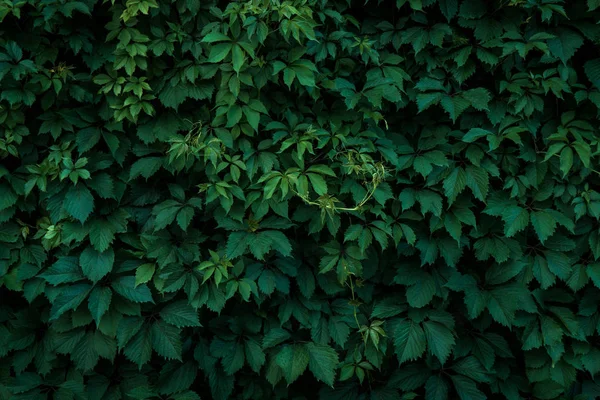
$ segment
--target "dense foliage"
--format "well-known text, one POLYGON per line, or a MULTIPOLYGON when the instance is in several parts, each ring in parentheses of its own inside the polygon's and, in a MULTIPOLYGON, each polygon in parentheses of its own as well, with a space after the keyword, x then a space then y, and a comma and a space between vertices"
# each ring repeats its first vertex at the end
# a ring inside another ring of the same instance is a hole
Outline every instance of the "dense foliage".
POLYGON ((595 376, 600 370, 600 214, 598 122, 600 103, 600 0, 248 0, 0 0, 0 399, 280 399, 369 400, 592 399, 600 395, 595 376))

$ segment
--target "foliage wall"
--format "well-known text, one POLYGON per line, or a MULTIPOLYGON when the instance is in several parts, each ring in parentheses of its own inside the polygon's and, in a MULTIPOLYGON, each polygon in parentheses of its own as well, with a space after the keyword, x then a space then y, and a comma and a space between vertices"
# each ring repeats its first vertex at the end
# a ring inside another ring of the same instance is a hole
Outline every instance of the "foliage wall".
POLYGON ((521 0, 248 0, 0 0, 0 399, 281 399, 368 400, 593 399, 600 394, 594 375, 600 371, 600 216, 598 122, 600 102, 600 0, 521 0))

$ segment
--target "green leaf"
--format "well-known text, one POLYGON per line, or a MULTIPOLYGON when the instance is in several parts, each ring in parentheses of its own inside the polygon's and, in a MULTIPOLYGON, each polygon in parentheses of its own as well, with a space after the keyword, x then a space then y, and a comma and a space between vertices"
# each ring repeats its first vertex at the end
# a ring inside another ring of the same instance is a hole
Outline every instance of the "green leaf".
MULTIPOLYGON (((173 200, 166 200, 153 208, 152 213, 156 216, 155 223, 155 230, 159 230, 163 229, 172 223, 175 220, 176 216, 181 227, 179 215, 180 211, 184 209, 183 205, 177 201, 173 200)), ((183 216, 181 223, 185 223, 185 216, 183 216)), ((193 215, 193 209, 192 211, 192 217, 193 215)))
POLYGON ((239 72, 241 68, 244 63, 245 59, 244 53, 242 49, 238 44, 234 44, 232 48, 232 64, 234 71, 239 72))
POLYGON ((206 35, 202 38, 201 42, 206 43, 210 43, 222 41, 229 41, 231 40, 228 36, 223 34, 219 32, 211 32, 206 35))
POLYGON ((554 218, 548 213, 544 211, 535 211, 530 214, 531 223, 537 235, 540 240, 543 244, 548 238, 554 234, 556 227, 556 222, 554 218))
POLYGON ((114 227, 108 220, 100 219, 94 219, 90 224, 89 236, 91 245, 95 248, 94 249, 101 253, 107 250, 112 243, 114 239, 115 235, 115 231, 114 227))
POLYGON ((244 342, 244 346, 245 356, 248 363, 254 372, 259 373, 262 366, 265 364, 266 360, 265 354, 258 343, 258 342, 252 339, 249 339, 244 342))
POLYGON ((287 340, 291 337, 290 333, 284 329, 275 327, 266 332, 263 338, 262 348, 265 349, 275 346, 287 340))
POLYGON ((109 309, 112 297, 112 292, 110 288, 97 286, 91 291, 88 301, 88 307, 97 326, 99 325, 102 317, 109 309))
POLYGON ((445 364, 455 344, 454 336, 448 328, 439 323, 431 321, 427 321, 423 323, 425 335, 427 339, 427 345, 430 353, 436 356, 442 364, 445 364))
POLYGON ((313 188, 318 195, 322 195, 327 194, 327 185, 324 179, 320 175, 311 173, 308 173, 307 175, 310 181, 313 188))
POLYGON ((14 192, 8 185, 0 183, 0 211, 11 207, 17 203, 18 197, 14 192))
POLYGON ((527 210, 520 207, 510 207, 506 208, 502 214, 502 218, 505 223, 504 230, 506 237, 512 237, 517 233, 525 229, 529 224, 529 213, 527 210))
POLYGON ((50 313, 50 320, 56 320, 63 314, 68 311, 73 310, 79 306, 88 296, 92 288, 91 285, 84 283, 79 283, 63 288, 59 294, 52 303, 52 307, 50 313))
POLYGON ((161 310, 160 313, 161 318, 166 322, 179 328, 186 327, 197 327, 201 326, 198 317, 198 312, 185 301, 177 301, 168 305, 161 310))
POLYGON ((76 185, 70 187, 65 196, 63 206, 65 210, 68 214, 82 223, 86 221, 94 209, 94 199, 89 190, 85 185, 80 182, 76 185))
POLYGON ((404 319, 397 324, 394 334, 394 344, 396 353, 401 364, 407 361, 413 361, 421 357, 425 351, 426 347, 426 339, 425 334, 420 325, 410 320, 404 319))
POLYGON ((129 181, 141 176, 148 179, 152 176, 159 170, 163 163, 163 159, 160 157, 146 157, 140 159, 132 164, 129 176, 129 181))
POLYGON ((39 276, 52 285, 58 285, 64 283, 75 282, 84 279, 77 257, 67 256, 62 256, 49 268, 41 274, 39 276))
POLYGON ((142 284, 149 282, 152 278, 155 272, 155 264, 151 263, 141 264, 136 270, 135 277, 135 287, 142 284))
POLYGON ((586 75, 591 82, 596 88, 600 88, 600 58, 587 61, 584 65, 584 70, 586 75))
POLYGON ((573 165, 573 151, 571 147, 564 147, 560 154, 560 169, 562 173, 563 171, 563 177, 564 177, 568 174, 571 169, 573 165))
POLYGON ((558 35, 554 38, 547 40, 548 48, 553 56, 558 58, 566 65, 567 61, 573 57, 575 53, 584 43, 583 37, 574 31, 569 29, 560 29, 558 35))
POLYGON ((97 282, 109 273, 113 267, 115 256, 112 249, 103 252, 99 252, 92 247, 88 247, 81 253, 79 261, 84 275, 93 282, 97 282))
POLYGON ((468 166, 466 169, 466 184, 471 190, 476 198, 484 203, 486 200, 489 188, 489 177, 487 172, 483 168, 474 166, 468 166))
POLYGON ((135 277, 131 276, 124 276, 114 280, 111 285, 114 291, 126 299, 131 301, 135 303, 140 303, 149 302, 153 303, 152 295, 149 289, 145 284, 135 285, 135 277))
POLYGON ((440 376, 434 375, 427 380, 425 387, 425 400, 447 400, 448 398, 449 386, 446 380, 440 376))
POLYGON ((448 200, 448 204, 451 205, 456 199, 459 194, 465 189, 467 182, 467 177, 464 169, 460 167, 456 167, 444 181, 443 186, 445 195, 448 200))
POLYGON ((428 273, 424 273, 417 281, 414 285, 408 287, 406 291, 406 297, 408 302, 411 307, 420 308, 425 306, 431 302, 436 292, 436 287, 435 282, 432 276, 428 273))
POLYGON ((230 43, 220 43, 211 47, 208 59, 207 61, 210 63, 217 63, 223 60, 228 56, 232 49, 233 45, 230 43))
POLYGON ((468 378, 460 375, 449 375, 452 381, 455 389, 458 395, 461 400, 483 400, 487 399, 487 396, 477 388, 475 382, 468 378))
POLYGON ((297 380, 303 373, 306 369, 309 363, 309 352, 306 345, 295 344, 293 345, 284 345, 275 357, 275 361, 282 370, 287 383, 290 384, 297 380))
POLYGON ((335 376, 335 370, 339 361, 338 358, 337 352, 327 345, 321 345, 310 342, 306 345, 309 356, 309 368, 317 380, 323 382, 332 387, 333 387, 335 376))
MULTIPOLYGON (((454 96, 444 96, 441 101, 441 105, 443 109, 447 112, 454 123, 455 123, 458 118, 470 105, 470 101, 459 95, 454 96)), ((447 0, 450 1, 456 1, 454 0, 447 0)))
POLYGON ((239 257, 245 253, 250 242, 251 244, 252 235, 245 232, 234 232, 229 235, 226 247, 226 254, 227 258, 232 259, 239 257))
POLYGON ((159 355, 167 359, 181 360, 182 346, 180 335, 180 329, 176 327, 167 324, 159 320, 153 323, 150 328, 152 347, 159 355))
POLYGON ((457 14, 458 10, 458 0, 439 0, 439 6, 442 13, 446 18, 448 21, 452 19, 457 14))

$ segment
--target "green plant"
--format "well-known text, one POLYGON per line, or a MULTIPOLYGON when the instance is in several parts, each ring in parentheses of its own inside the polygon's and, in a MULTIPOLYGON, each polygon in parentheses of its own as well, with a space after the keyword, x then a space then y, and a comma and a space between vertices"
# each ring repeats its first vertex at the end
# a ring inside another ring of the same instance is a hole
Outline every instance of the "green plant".
POLYGON ((247 0, 0 0, 0 399, 211 399, 478 400, 487 398, 588 400, 600 396, 595 374, 600 372, 600 215, 598 118, 600 114, 600 0, 247 0))

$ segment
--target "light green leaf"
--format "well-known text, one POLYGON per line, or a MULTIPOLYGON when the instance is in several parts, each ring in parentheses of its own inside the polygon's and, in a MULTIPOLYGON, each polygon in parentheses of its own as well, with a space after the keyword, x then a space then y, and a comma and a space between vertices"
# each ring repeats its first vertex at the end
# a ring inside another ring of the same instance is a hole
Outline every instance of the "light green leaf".
POLYGON ((155 272, 155 264, 151 263, 141 264, 136 270, 135 277, 135 287, 141 284, 147 283, 153 276, 155 272))

